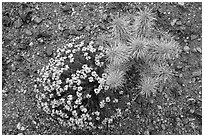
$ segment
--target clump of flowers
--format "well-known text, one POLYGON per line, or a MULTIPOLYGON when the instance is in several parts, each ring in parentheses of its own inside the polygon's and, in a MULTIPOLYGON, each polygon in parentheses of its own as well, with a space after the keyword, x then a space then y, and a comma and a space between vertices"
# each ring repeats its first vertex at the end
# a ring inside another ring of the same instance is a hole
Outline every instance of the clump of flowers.
POLYGON ((79 43, 74 42, 65 44, 63 47, 57 49, 56 53, 54 54, 54 58, 50 58, 48 65, 44 66, 39 72, 39 78, 37 79, 37 83, 35 87, 35 91, 37 94, 38 106, 44 110, 48 114, 59 121, 59 123, 65 126, 70 127, 74 129, 91 129, 100 127, 100 124, 112 123, 114 118, 120 116, 118 111, 120 108, 116 105, 119 101, 119 93, 114 93, 113 88, 121 87, 123 85, 125 72, 116 70, 110 71, 105 71, 106 65, 105 66, 106 61, 105 57, 106 51, 103 46, 97 45, 95 41, 91 41, 86 45, 83 40, 79 43), (120 81, 115 81, 119 75, 120 81))

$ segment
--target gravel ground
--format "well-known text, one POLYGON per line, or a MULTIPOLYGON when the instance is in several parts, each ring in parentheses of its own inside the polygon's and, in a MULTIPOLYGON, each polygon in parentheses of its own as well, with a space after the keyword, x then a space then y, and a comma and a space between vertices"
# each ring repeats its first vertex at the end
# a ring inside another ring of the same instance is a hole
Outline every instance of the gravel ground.
POLYGON ((114 134, 132 135, 138 134, 147 135, 151 134, 158 135, 162 134, 175 135, 202 135, 202 97, 201 93, 202 89, 201 85, 202 65, 201 59, 202 55, 201 35, 202 25, 201 19, 202 15, 202 3, 8 3, 2 3, 2 88, 2 134, 7 135, 15 135, 19 134, 23 135, 52 134, 50 135, 61 134, 114 134), (43 111, 37 108, 35 94, 33 90, 34 81, 38 75, 37 71, 45 65, 52 56, 57 47, 61 46, 71 40, 76 36, 83 35, 85 39, 93 39, 99 34, 104 32, 107 28, 107 22, 109 22, 109 14, 117 12, 131 12, 145 5, 149 7, 154 7, 158 21, 156 25, 160 28, 175 35, 176 39, 181 43, 182 51, 181 55, 174 64, 175 69, 177 72, 177 78, 168 85, 169 88, 158 93, 157 96, 149 99, 138 97, 132 108, 128 110, 123 119, 118 119, 114 124, 118 126, 109 126, 105 129, 89 131, 68 130, 60 125, 43 111))

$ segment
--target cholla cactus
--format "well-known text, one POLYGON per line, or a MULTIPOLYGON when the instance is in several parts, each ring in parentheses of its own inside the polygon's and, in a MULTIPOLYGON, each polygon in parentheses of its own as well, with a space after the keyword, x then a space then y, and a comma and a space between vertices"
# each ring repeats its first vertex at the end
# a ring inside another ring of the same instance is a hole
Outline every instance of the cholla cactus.
POLYGON ((118 89, 122 87, 125 82, 125 72, 123 70, 119 70, 118 69, 114 70, 111 70, 110 72, 110 69, 106 80, 106 84, 112 89, 118 89))
POLYGON ((131 53, 132 51, 130 46, 126 46, 126 45, 120 42, 116 41, 114 42, 113 43, 113 44, 106 48, 106 54, 108 62, 113 65, 120 65, 125 63, 128 62, 131 56, 131 53))
POLYGON ((144 38, 133 38, 133 40, 132 38, 128 44, 131 46, 132 50, 132 54, 133 58, 140 59, 144 59, 147 53, 147 47, 149 44, 149 40, 148 40, 144 38))
POLYGON ((158 78, 162 83, 166 83, 164 82, 169 81, 172 79, 173 75, 174 75, 172 70, 168 65, 168 64, 163 63, 161 64, 152 64, 151 66, 152 70, 152 74, 153 76, 158 78))
POLYGON ((151 94, 155 94, 157 92, 158 86, 158 80, 159 79, 148 76, 143 76, 141 80, 139 88, 141 89, 141 93, 140 91, 141 94, 146 96, 147 97, 151 96, 151 94))
POLYGON ((152 12, 152 9, 150 9, 146 7, 145 6, 144 10, 139 9, 141 10, 135 14, 137 15, 134 16, 134 21, 133 25, 128 28, 132 31, 133 35, 133 36, 140 37, 150 37, 148 36, 152 35, 152 31, 154 27, 154 21, 156 20, 155 16, 152 12))
POLYGON ((154 39, 152 39, 152 45, 148 47, 148 51, 150 55, 151 60, 163 61, 165 62, 167 60, 171 60, 177 58, 178 58, 178 56, 180 52, 179 43, 172 38, 167 39, 165 38, 159 38, 161 39, 156 38, 154 39))
POLYGON ((118 15, 116 16, 117 17, 113 16, 113 21, 112 21, 110 26, 113 37, 113 39, 118 39, 122 41, 120 42, 126 42, 128 41, 130 37, 130 33, 127 28, 128 28, 129 24, 131 20, 129 16, 125 15, 118 15))

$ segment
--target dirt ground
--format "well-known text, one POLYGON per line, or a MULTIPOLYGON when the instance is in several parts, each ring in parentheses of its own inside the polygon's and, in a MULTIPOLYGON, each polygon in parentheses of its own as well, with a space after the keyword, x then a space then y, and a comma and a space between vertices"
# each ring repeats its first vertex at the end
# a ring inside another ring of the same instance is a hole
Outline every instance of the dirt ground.
POLYGON ((109 134, 114 135, 118 134, 129 135, 148 134, 155 135, 198 135, 202 135, 202 89, 201 85, 202 81, 202 63, 201 59, 202 55, 202 46, 201 42, 202 30, 202 3, 36 3, 4 3, 2 5, 2 93, 2 134, 7 135, 35 135, 39 134, 43 135, 48 134, 52 135, 61 134, 102 134, 100 135, 109 134), (115 122, 115 126, 100 130, 86 131, 67 130, 60 125, 43 111, 37 108, 35 94, 33 90, 34 81, 38 75, 37 71, 45 65, 52 56, 58 45, 62 45, 78 35, 83 35, 87 38, 91 39, 96 37, 99 33, 104 32, 107 28, 110 13, 121 12, 131 12, 145 5, 149 7, 154 7, 154 10, 157 15, 157 26, 162 29, 173 34, 181 46, 182 52, 180 56, 174 64, 177 75, 176 79, 170 84, 170 88, 160 93, 155 97, 150 99, 154 102, 150 104, 143 98, 138 98, 134 105, 134 108, 126 114, 125 118, 119 120, 115 122))

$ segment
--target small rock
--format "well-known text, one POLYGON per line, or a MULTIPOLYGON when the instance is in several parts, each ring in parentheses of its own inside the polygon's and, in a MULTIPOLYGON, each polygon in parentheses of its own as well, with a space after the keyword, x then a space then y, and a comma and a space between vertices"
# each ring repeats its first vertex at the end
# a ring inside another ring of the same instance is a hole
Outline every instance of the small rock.
POLYGON ((190 51, 190 47, 188 46, 184 46, 184 50, 185 52, 189 52, 190 51))
POLYGON ((197 38, 197 36, 195 35, 191 35, 191 40, 193 40, 197 38))
POLYGON ((169 23, 173 26, 174 26, 177 20, 178 19, 173 19, 171 23, 169 23))
POLYGON ((183 76, 183 74, 179 74, 179 77, 182 78, 183 76))
POLYGON ((43 43, 44 42, 43 38, 39 38, 36 40, 40 43, 43 43))
POLYGON ((202 53, 202 51, 201 47, 197 47, 196 50, 200 53, 202 53))
POLYGON ((32 32, 30 30, 26 29, 25 32, 26 35, 31 36, 32 34, 32 32))
POLYGON ((185 26, 181 26, 180 28, 181 30, 185 30, 187 28, 185 26))
POLYGON ((11 20, 8 16, 4 16, 2 19, 2 23, 5 27, 9 27, 11 24, 11 20))
POLYGON ((177 111, 177 107, 173 107, 172 109, 173 111, 177 111))
POLYGON ((46 48, 46 52, 48 56, 51 56, 53 52, 53 47, 51 46, 49 46, 46 48))
POLYGON ((182 21, 177 21, 176 24, 178 25, 182 25, 182 21))
POLYGON ((87 30, 85 31, 90 31, 91 28, 88 24, 85 29, 87 30))
POLYGON ((30 42, 29 46, 33 46, 35 44, 32 42, 30 42))
POLYGON ((38 17, 36 17, 33 19, 36 24, 37 24, 41 23, 42 19, 38 17))
POLYGON ((161 127, 164 131, 166 128, 164 124, 161 124, 161 127))
POLYGON ((190 109, 190 113, 194 113, 195 111, 195 109, 190 109))
POLYGON ((192 73, 193 76, 201 76, 202 74, 202 70, 200 68, 199 70, 192 73))
POLYGON ((64 30, 64 29, 60 23, 58 25, 58 29, 62 31, 64 30))
POLYGON ((196 78, 192 78, 192 82, 193 84, 196 80, 196 78))
POLYGON ((144 135, 150 135, 149 131, 147 129, 144 133, 144 135))
POLYGON ((23 23, 21 19, 22 18, 18 18, 14 23, 15 28, 20 28, 21 27, 23 23))
POLYGON ((162 106, 158 105, 157 104, 158 109, 162 109, 162 106))
POLYGON ((178 2, 179 5, 184 6, 185 4, 185 2, 178 2))
POLYGON ((16 68, 14 64, 11 64, 11 70, 14 71, 16 70, 16 68))

